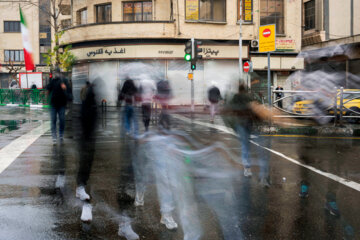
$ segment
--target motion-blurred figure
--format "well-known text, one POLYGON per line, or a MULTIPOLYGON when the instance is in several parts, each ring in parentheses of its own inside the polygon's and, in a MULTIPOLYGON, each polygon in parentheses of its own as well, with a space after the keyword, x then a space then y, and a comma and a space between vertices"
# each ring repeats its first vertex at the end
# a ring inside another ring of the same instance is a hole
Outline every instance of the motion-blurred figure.
POLYGON ((210 103, 210 112, 211 120, 212 124, 214 122, 214 118, 217 111, 219 101, 222 99, 221 94, 219 88, 215 85, 214 81, 208 91, 208 99, 210 103))
POLYGON ((169 112, 169 102, 172 97, 172 92, 169 81, 165 80, 162 80, 157 83, 157 89, 156 100, 160 103, 162 110, 159 118, 159 122, 160 126, 164 128, 169 130, 171 124, 169 112))
MULTIPOLYGON (((85 189, 87 182, 89 178, 92 165, 94 159, 95 145, 95 141, 94 132, 96 128, 97 111, 97 107, 94 90, 94 85, 87 82, 86 87, 82 89, 81 94, 82 101, 81 112, 81 122, 82 134, 80 140, 80 152, 79 169, 77 177, 76 197, 84 201, 86 200, 90 200, 90 196, 86 193, 85 189)), ((86 221, 91 221, 92 218, 91 213, 91 205, 84 204, 82 213, 81 220, 86 221)))
MULTIPOLYGON (((250 145, 250 137, 254 138, 255 142, 264 147, 270 147, 270 138, 259 135, 254 125, 255 123, 259 124, 263 120, 268 119, 271 114, 271 112, 254 101, 253 101, 251 96, 247 92, 244 85, 239 85, 239 92, 235 94, 226 107, 224 111, 225 119, 224 117, 225 122, 233 128, 237 133, 241 142, 241 157, 244 168, 244 177, 251 177, 252 173, 251 168, 252 164, 249 157, 250 145)), ((260 168, 260 183, 268 188, 269 185, 269 152, 264 150, 262 147, 256 147, 258 153, 260 168)))
POLYGON ((72 100, 71 90, 68 83, 67 79, 61 77, 60 69, 58 67, 55 71, 54 77, 47 86, 47 90, 49 91, 51 108, 50 110, 51 118, 51 129, 53 141, 55 145, 57 142, 57 136, 56 129, 57 115, 59 119, 59 136, 61 143, 63 140, 65 125, 65 110, 67 102, 72 100))
POLYGON ((137 134, 137 125, 135 117, 135 112, 134 107, 135 101, 135 97, 138 91, 135 85, 133 80, 129 79, 127 79, 124 83, 119 95, 119 100, 125 102, 125 106, 123 114, 124 123, 126 134, 131 135, 132 131, 131 133, 132 128, 135 135, 137 134))
POLYGON ((142 80, 140 84, 139 92, 141 95, 141 102, 142 114, 143 122, 145 127, 145 131, 148 131, 151 115, 151 107, 154 96, 156 89, 155 85, 154 85, 153 81, 149 80, 142 80))

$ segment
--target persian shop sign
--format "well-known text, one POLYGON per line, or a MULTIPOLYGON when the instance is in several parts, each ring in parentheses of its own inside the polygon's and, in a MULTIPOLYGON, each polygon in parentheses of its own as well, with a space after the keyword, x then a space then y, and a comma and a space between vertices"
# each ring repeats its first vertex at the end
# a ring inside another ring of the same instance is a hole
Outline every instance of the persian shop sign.
POLYGON ((296 49, 296 44, 295 40, 291 39, 276 39, 276 51, 295 51, 296 49))

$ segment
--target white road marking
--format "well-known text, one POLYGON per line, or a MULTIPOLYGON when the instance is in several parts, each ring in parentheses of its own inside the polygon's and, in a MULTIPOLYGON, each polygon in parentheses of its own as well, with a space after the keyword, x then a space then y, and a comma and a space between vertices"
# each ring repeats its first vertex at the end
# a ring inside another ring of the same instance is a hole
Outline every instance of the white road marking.
POLYGON ((10 143, 1 149, 0 150, 0 174, 12 163, 32 144, 41 136, 50 129, 50 125, 49 121, 44 121, 40 126, 21 136, 10 143))
MULTIPOLYGON (((251 140, 250 142, 273 153, 274 154, 279 156, 293 163, 308 169, 314 172, 333 180, 353 189, 357 191, 360 191, 360 184, 356 182, 343 178, 331 173, 325 172, 322 171, 313 167, 302 163, 294 159, 272 149, 264 147, 255 142, 251 140)), ((189 119, 189 118, 178 115, 173 115, 173 117, 186 122, 189 123, 193 123, 204 126, 216 129, 232 135, 237 136, 237 135, 232 129, 225 126, 218 125, 189 119)))

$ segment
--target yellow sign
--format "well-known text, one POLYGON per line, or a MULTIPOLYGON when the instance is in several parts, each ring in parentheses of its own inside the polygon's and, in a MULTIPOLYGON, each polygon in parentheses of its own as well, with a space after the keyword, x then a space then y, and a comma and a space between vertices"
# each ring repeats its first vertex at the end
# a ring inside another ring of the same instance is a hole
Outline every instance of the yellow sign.
POLYGON ((41 32, 39 34, 39 38, 42 39, 46 39, 47 37, 47 33, 41 32))
POLYGON ((259 52, 271 52, 276 50, 276 28, 275 24, 271 25, 267 25, 261 26, 259 28, 259 52))
POLYGON ((197 0, 186 0, 186 20, 198 20, 199 18, 199 1, 197 0))
POLYGON ((193 73, 188 73, 188 80, 193 80, 193 73))
POLYGON ((245 0, 244 13, 245 17, 244 21, 245 19, 245 22, 251 22, 252 20, 252 0, 245 0))

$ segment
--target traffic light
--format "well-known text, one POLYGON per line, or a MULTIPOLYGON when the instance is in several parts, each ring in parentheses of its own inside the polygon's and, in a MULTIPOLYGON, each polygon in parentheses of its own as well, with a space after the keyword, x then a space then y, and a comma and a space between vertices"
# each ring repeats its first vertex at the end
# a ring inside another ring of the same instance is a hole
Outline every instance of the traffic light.
POLYGON ((185 45, 185 54, 184 59, 187 61, 191 61, 192 59, 192 46, 193 48, 192 43, 192 41, 190 40, 186 42, 185 45))
POLYGON ((195 61, 202 59, 202 55, 198 54, 201 53, 203 49, 199 47, 202 45, 202 41, 196 40, 194 40, 194 57, 195 61))
POLYGON ((191 60, 191 70, 196 70, 196 60, 192 59, 194 60, 191 60))

